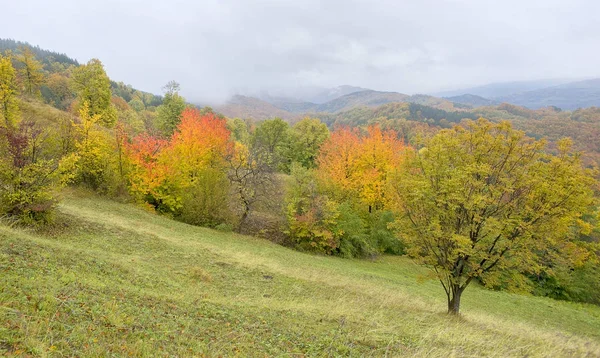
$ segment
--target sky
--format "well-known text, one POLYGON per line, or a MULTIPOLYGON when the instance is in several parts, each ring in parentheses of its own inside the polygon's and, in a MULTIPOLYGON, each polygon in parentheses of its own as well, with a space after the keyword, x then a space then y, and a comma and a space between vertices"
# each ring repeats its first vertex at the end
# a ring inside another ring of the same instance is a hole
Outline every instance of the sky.
POLYGON ((127 83, 136 88, 159 94, 163 85, 172 79, 180 83, 182 93, 189 101, 216 103, 235 93, 245 94, 266 93, 273 95, 290 95, 315 87, 347 85, 411 94, 424 93, 487 83, 552 78, 588 78, 600 76, 600 0, 372 0, 368 1, 336 0, 327 1, 297 0, 260 1, 250 0, 95 0, 30 0, 4 2, 1 7, 4 14, 0 23, 0 37, 14 39, 66 54, 83 63, 95 57, 102 61, 111 79, 127 83))

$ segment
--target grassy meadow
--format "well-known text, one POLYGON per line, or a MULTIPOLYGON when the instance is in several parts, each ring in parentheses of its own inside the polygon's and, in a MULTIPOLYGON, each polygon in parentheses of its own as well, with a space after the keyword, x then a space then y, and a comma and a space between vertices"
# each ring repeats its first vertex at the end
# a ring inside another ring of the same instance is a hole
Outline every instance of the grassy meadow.
POLYGON ((403 257, 381 257, 375 261, 343 259, 306 254, 282 247, 265 240, 191 226, 149 213, 132 205, 119 203, 80 192, 67 192, 60 205, 57 225, 44 231, 27 230, 0 224, 0 355, 56 357, 185 356, 296 357, 351 356, 380 357, 407 356, 436 357, 492 356, 567 357, 600 357, 600 307, 486 290, 474 285, 464 293, 460 319, 447 316, 445 296, 439 282, 422 280, 428 271, 403 257))

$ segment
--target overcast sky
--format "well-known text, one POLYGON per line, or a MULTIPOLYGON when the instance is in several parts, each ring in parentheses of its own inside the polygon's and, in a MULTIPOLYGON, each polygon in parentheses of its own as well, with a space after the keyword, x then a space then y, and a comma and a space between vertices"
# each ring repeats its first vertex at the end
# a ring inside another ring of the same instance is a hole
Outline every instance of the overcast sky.
POLYGON ((600 76, 600 1, 596 0, 434 0, 306 1, 301 0, 257 1, 231 0, 109 0, 29 0, 3 2, 0 37, 12 38, 66 54, 82 62, 97 57, 103 62, 110 77, 150 92, 159 93, 162 86, 172 78, 181 84, 183 94, 191 101, 217 100, 233 93, 250 93, 262 90, 287 89, 314 86, 330 87, 345 84, 412 94, 491 82, 551 78, 600 76))

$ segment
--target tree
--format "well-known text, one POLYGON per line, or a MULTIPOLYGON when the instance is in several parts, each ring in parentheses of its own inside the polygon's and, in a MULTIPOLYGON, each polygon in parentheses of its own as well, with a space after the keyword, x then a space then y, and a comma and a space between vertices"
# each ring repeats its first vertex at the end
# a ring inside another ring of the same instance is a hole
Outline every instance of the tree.
POLYGON ((113 138, 98 125, 102 122, 102 115, 98 114, 90 115, 91 111, 88 102, 84 101, 79 109, 79 122, 74 124, 77 137, 74 147, 75 151, 61 159, 60 170, 66 183, 80 183, 85 185, 94 190, 106 190, 108 185, 108 175, 111 162, 115 159, 113 138))
POLYGON ((6 128, 16 126, 16 122, 19 116, 19 109, 17 95, 17 87, 15 71, 13 66, 9 57, 4 57, 0 55, 0 115, 3 120, 3 124, 6 128))
POLYGON ((178 83, 174 81, 171 81, 163 87, 164 94, 165 93, 162 105, 157 108, 158 117, 157 118, 159 127, 165 136, 170 136, 181 121, 181 116, 186 106, 185 99, 179 95, 179 91, 180 87, 178 83))
POLYGON ((73 92, 71 83, 67 77, 58 73, 52 73, 48 77, 44 87, 42 89, 42 94, 47 102, 51 104, 55 107, 63 110, 67 109, 75 97, 73 92))
POLYGON ((579 156, 571 152, 568 141, 561 141, 559 154, 555 156, 545 153, 545 142, 526 137, 523 132, 513 130, 509 122, 494 124, 481 119, 452 129, 443 130, 427 142, 424 148, 413 153, 397 178, 396 186, 400 204, 405 215, 396 225, 402 232, 402 237, 410 246, 409 253, 431 268, 446 292, 449 313, 458 315, 462 293, 475 278, 492 285, 502 272, 516 272, 521 266, 531 270, 541 265, 537 254, 568 241, 578 220, 592 201, 593 194, 591 188, 594 183, 589 171, 582 168, 579 156))
POLYGON ((54 174, 56 167, 54 160, 44 160, 42 153, 47 148, 42 148, 43 137, 43 129, 34 122, 28 120, 21 121, 18 126, 0 127, 0 151, 3 155, 0 155, 0 214, 5 214, 26 224, 46 223, 52 220, 54 207, 57 201, 54 194, 57 187, 54 174))
POLYGON ((367 134, 361 135, 357 129, 340 128, 334 131, 328 140, 322 145, 317 161, 319 175, 328 186, 332 194, 340 201, 351 200, 358 200, 369 213, 387 208, 392 197, 388 192, 389 187, 388 183, 392 173, 397 170, 402 160, 404 144, 397 138, 397 133, 393 131, 382 131, 378 125, 367 127, 367 134))
POLYGON ((86 116, 90 117, 98 116, 98 123, 110 128, 116 123, 117 117, 116 110, 111 101, 112 95, 110 85, 110 80, 105 71, 101 62, 96 59, 92 59, 88 63, 77 68, 74 72, 73 79, 75 88, 78 94, 79 106, 83 106, 83 103, 87 103, 87 111, 86 116))
POLYGON ((291 132, 291 151, 290 155, 292 160, 297 162, 307 168, 314 168, 316 165, 316 158, 322 144, 326 141, 329 136, 329 131, 326 124, 317 119, 306 117, 294 125, 291 132))
POLYGON ((251 141, 251 145, 258 155, 264 156, 263 161, 273 168, 283 171, 289 171, 290 128, 288 123, 279 118, 270 120, 266 120, 260 123, 252 134, 251 141))
POLYGON ((235 200, 240 208, 240 215, 238 223, 238 231, 243 233, 248 217, 257 204, 261 203, 268 207, 273 205, 273 200, 276 200, 277 184, 275 173, 275 169, 268 160, 267 156, 262 155, 261 151, 255 147, 247 147, 241 143, 236 143, 235 147, 226 158, 228 166, 227 171, 227 176, 233 191, 233 196, 235 200))
POLYGON ((223 222, 226 218, 227 181, 225 156, 232 150, 231 135, 224 120, 211 113, 202 115, 199 110, 188 108, 181 114, 181 120, 174 133, 169 139, 162 139, 143 134, 125 143, 125 150, 130 166, 128 173, 131 193, 140 200, 152 205, 156 210, 172 214, 179 219, 188 223, 215 226, 223 222))
POLYGON ((42 70, 42 65, 36 58, 30 47, 22 46, 20 49, 20 53, 14 58, 22 65, 19 70, 24 86, 24 92, 30 96, 39 96, 39 89, 44 80, 44 74, 42 70))

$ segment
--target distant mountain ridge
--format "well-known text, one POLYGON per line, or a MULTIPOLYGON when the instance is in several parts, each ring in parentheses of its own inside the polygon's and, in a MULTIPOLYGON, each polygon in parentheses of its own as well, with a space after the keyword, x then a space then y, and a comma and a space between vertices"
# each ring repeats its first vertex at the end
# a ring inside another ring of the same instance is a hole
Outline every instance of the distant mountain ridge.
POLYGON ((347 85, 342 85, 334 88, 326 89, 318 93, 311 97, 305 99, 304 101, 319 104, 323 104, 346 95, 352 94, 357 92, 370 91, 370 89, 359 87, 347 85))
POLYGON ((520 93, 496 98, 499 101, 523 106, 532 109, 538 109, 544 107, 554 106, 566 110, 572 110, 580 108, 595 107, 600 107, 600 78, 573 82, 520 93))
POLYGON ((463 104, 474 107, 488 106, 500 104, 500 102, 475 95, 471 94, 464 94, 459 96, 445 97, 444 98, 452 102, 457 103, 463 104))
POLYGON ((276 117, 291 120, 308 113, 336 113, 350 110, 359 107, 376 107, 390 103, 413 103, 445 110, 461 110, 465 107, 458 105, 446 99, 420 94, 410 96, 406 94, 395 92, 386 92, 370 90, 365 90, 340 96, 323 104, 307 102, 297 99, 270 97, 262 97, 266 100, 248 96, 237 95, 232 98, 224 105, 215 108, 226 116, 251 118, 259 120, 276 117))
POLYGON ((493 99, 497 97, 507 96, 515 94, 545 88, 571 82, 574 80, 564 79, 545 79, 541 80, 504 82, 492 83, 474 87, 462 88, 456 90, 442 91, 430 94, 430 95, 441 97, 453 97, 467 94, 479 96, 488 99, 493 99))

